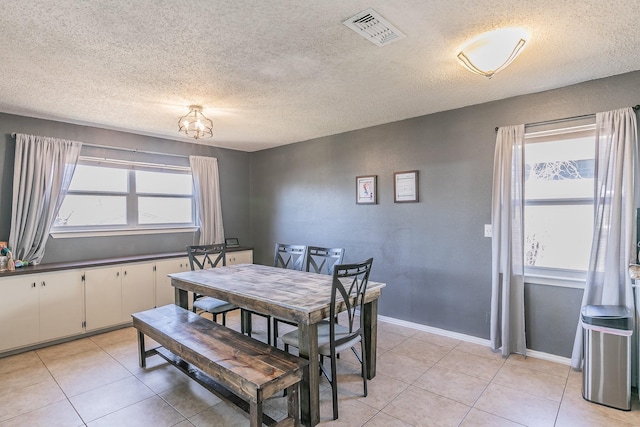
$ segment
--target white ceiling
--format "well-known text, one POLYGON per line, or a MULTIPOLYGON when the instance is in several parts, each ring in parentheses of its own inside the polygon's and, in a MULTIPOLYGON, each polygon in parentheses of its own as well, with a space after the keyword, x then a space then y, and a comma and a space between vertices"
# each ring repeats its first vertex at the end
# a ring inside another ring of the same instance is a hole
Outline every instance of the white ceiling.
POLYGON ((176 122, 190 104, 203 104, 205 114, 214 121, 214 136, 199 143, 248 151, 253 151, 522 94, 531 93, 640 69, 640 6, 636 0, 538 0, 367 0, 274 1, 238 0, 135 1, 74 0, 3 0, 0 18, 0 111, 4 112, 182 140, 176 122), (459 46, 478 33, 509 26, 524 27, 532 37, 522 54, 506 69, 490 80, 462 69, 455 57, 459 46), (375 46, 342 24, 344 20, 370 6, 407 36, 386 47, 375 46))

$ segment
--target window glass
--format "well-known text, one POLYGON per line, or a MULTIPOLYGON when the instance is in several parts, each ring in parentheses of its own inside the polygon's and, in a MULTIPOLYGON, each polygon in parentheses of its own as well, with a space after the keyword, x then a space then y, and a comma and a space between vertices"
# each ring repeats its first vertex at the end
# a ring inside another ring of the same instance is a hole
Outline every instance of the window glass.
POLYGON ((192 223, 192 203, 190 198, 154 197, 138 197, 138 222, 141 224, 171 224, 192 223))
POLYGON ((135 171, 136 177, 136 189, 137 193, 154 194, 167 194, 192 195, 192 179, 191 175, 185 174, 145 171, 135 171))
POLYGON ((155 227, 195 226, 193 204, 192 178, 189 169, 171 166, 136 163, 119 160, 85 158, 81 159, 75 170, 69 190, 54 222, 53 231, 77 231, 122 230, 155 227))
POLYGON ((595 148, 595 138, 582 137, 556 141, 533 143, 528 144, 525 149, 525 195, 528 200, 546 199, 593 198, 595 162, 594 158, 595 148))
POLYGON ((128 190, 128 171, 124 169, 78 164, 75 169, 74 174, 68 191, 110 192, 115 192, 126 193, 128 190))
POLYGON ((561 204, 557 205, 526 205, 525 210, 525 265, 560 269, 577 270, 587 270, 592 239, 593 217, 593 208, 591 204, 582 205, 561 204))
POLYGON ((84 226, 102 226, 123 225, 127 224, 126 196, 92 195, 81 195, 67 194, 63 202, 57 217, 53 226, 61 227, 84 226))
POLYGON ((595 158, 595 135, 594 126, 574 130, 566 129, 525 135, 525 180, 524 187, 525 203, 524 222, 525 244, 525 266, 549 269, 587 271, 592 240, 595 158))

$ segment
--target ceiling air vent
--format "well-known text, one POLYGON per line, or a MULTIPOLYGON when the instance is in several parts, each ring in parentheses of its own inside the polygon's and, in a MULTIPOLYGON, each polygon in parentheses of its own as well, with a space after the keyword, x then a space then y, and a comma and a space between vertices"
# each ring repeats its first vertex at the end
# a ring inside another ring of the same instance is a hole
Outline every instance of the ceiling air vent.
POLYGON ((369 8, 357 14, 342 23, 366 39, 379 46, 384 46, 406 37, 406 36, 371 8, 369 8))

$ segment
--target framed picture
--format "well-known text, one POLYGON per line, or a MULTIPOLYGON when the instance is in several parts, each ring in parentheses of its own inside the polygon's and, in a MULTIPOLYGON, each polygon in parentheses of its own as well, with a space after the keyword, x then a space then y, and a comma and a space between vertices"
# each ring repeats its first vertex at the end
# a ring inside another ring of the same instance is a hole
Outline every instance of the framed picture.
POLYGON ((238 238, 226 238, 225 241, 225 246, 228 247, 232 248, 235 247, 239 247, 239 242, 238 238))
POLYGON ((394 175, 394 203, 418 202, 419 187, 418 182, 418 171, 416 170, 411 171, 395 172, 394 175))
POLYGON ((356 204, 377 204, 377 175, 370 175, 368 176, 360 176, 356 177, 356 204))

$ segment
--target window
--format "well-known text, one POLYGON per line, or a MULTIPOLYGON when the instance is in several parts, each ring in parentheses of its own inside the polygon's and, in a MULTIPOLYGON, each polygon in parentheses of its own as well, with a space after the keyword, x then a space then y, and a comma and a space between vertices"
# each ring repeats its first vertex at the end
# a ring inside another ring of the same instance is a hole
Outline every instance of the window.
POLYGON ((166 166, 88 158, 81 158, 75 170, 71 183, 53 227, 53 232, 70 231, 126 230, 134 229, 194 227, 194 204, 191 174, 189 168, 166 166))
POLYGON ((525 134, 525 174, 524 193, 525 197, 524 230, 525 238, 524 247, 526 274, 531 275, 544 275, 568 278, 579 278, 587 271, 592 240, 595 167, 595 125, 566 129, 525 134))

